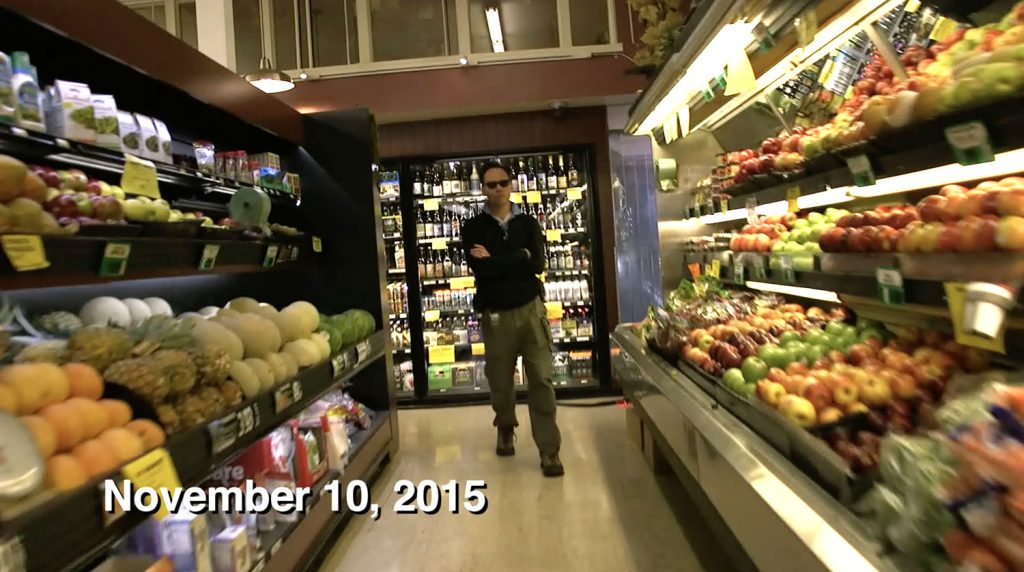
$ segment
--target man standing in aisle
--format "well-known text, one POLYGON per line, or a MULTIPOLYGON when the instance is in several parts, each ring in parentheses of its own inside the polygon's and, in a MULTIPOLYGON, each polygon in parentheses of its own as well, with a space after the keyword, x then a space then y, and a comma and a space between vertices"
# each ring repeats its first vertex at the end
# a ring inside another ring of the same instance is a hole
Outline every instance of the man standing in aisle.
POLYGON ((494 424, 498 432, 496 452, 501 456, 514 455, 515 428, 518 424, 515 411, 516 399, 513 377, 518 356, 522 355, 528 386, 528 401, 533 438, 540 452, 542 473, 546 476, 560 476, 565 472, 559 459, 560 435, 556 422, 556 404, 552 379, 552 339, 542 298, 543 286, 537 276, 544 271, 545 259, 543 238, 540 224, 532 217, 522 213, 517 205, 510 202, 511 181, 509 171, 499 163, 485 163, 480 175, 487 200, 483 212, 469 220, 462 229, 463 247, 476 280, 475 310, 480 313, 485 344, 485 372, 490 386, 492 406, 495 412, 494 424))

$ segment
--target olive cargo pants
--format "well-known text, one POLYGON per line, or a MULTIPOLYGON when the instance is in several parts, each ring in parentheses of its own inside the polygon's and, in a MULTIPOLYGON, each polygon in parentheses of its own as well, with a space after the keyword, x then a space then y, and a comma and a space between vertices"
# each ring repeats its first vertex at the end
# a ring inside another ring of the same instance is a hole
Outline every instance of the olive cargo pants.
POLYGON ((552 338, 543 302, 539 297, 521 307, 497 312, 485 311, 481 319, 485 345, 485 372, 490 388, 491 403, 495 413, 494 426, 508 428, 518 426, 515 410, 516 401, 514 375, 517 357, 522 355, 528 388, 528 401, 532 432, 535 443, 542 454, 557 454, 560 446, 560 434, 556 424, 556 405, 554 388, 552 382, 552 338))

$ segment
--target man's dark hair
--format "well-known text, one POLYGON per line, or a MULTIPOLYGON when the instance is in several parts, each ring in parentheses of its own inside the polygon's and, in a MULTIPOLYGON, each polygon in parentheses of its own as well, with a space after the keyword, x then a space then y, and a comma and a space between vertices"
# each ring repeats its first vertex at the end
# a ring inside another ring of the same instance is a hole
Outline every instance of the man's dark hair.
POLYGON ((493 169, 499 169, 503 170, 508 177, 511 178, 511 174, 508 168, 503 164, 497 161, 488 161, 483 164, 481 171, 479 173, 482 181, 487 172, 493 169))

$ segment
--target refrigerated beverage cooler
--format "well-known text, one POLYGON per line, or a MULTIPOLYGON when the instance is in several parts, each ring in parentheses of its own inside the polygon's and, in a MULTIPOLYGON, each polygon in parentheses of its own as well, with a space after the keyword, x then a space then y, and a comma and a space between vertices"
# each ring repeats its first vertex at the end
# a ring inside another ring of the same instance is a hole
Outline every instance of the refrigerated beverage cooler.
MULTIPOLYGON (((608 387, 608 338, 594 333, 607 330, 602 277, 602 240, 596 229, 600 228, 590 148, 567 148, 550 150, 475 156, 413 158, 383 162, 378 173, 385 243, 389 258, 388 291, 391 308, 390 321, 396 385, 400 403, 447 402, 487 398, 488 386, 483 365, 485 347, 479 317, 473 310, 475 282, 464 254, 460 231, 464 223, 481 212, 486 200, 481 187, 481 168, 485 162, 497 160, 508 168, 512 177, 512 200, 541 224, 545 241, 545 272, 540 275, 553 339, 553 381, 560 396, 595 394, 608 387)), ((520 362, 515 377, 518 389, 526 392, 526 378, 520 362)))

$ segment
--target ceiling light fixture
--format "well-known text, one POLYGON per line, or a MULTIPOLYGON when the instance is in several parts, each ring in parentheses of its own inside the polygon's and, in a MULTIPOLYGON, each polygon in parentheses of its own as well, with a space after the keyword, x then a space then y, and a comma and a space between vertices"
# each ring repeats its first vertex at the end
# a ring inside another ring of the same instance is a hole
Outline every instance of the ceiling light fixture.
POLYGON ((287 91, 294 88, 295 84, 287 74, 272 67, 269 58, 262 56, 259 71, 247 74, 244 77, 247 81, 265 93, 277 93, 287 91))
POLYGON ((467 57, 463 56, 461 56, 458 61, 459 65, 465 66, 469 64, 469 61, 467 57))
POLYGON ((492 46, 493 52, 498 53, 505 52, 505 48, 503 38, 499 13, 497 7, 490 7, 485 10, 485 14, 487 23, 488 30, 492 46))

